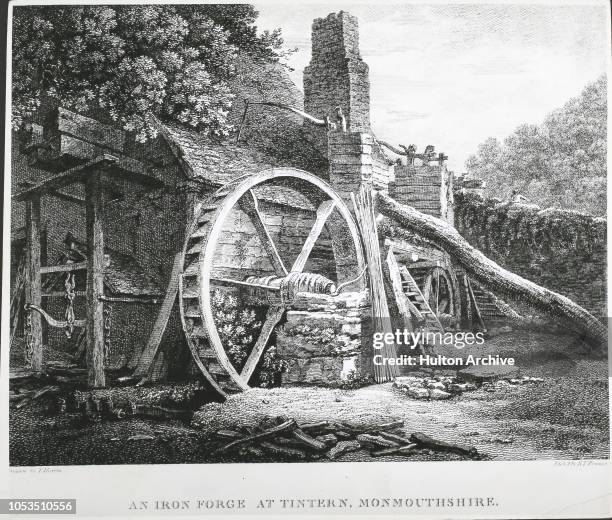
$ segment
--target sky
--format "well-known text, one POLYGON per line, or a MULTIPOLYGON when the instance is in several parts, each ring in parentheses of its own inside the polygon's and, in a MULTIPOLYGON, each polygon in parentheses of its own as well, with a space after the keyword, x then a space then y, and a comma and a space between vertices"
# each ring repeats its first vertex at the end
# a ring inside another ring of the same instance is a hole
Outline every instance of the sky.
POLYGON ((607 31, 608 15, 605 3, 587 5, 547 4, 482 4, 359 4, 328 2, 324 4, 254 4, 260 13, 258 25, 261 29, 281 27, 287 47, 299 49, 288 60, 293 81, 302 88, 302 71, 310 60, 311 20, 344 9, 359 18, 361 56, 370 67, 372 128, 377 137, 395 144, 417 144, 419 152, 429 143, 449 156, 449 168, 463 173, 465 161, 488 136, 502 139, 523 123, 541 123, 547 114, 578 94, 584 87, 606 71, 609 48, 607 31))

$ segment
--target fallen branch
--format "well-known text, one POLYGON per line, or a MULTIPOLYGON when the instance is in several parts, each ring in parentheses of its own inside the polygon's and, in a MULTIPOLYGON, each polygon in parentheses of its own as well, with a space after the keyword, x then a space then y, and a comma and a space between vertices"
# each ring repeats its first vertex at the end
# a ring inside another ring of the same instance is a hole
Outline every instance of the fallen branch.
POLYGON ((412 454, 418 446, 416 443, 411 443, 406 445, 374 451, 369 454, 374 457, 380 457, 389 455, 400 454, 412 454))
POLYGON ((316 451, 322 451, 326 449, 326 444, 323 442, 317 440, 312 437, 299 428, 297 428, 292 432, 292 436, 299 441, 316 451))
POLYGON ((400 428, 404 425, 404 420, 394 421, 388 423, 384 423, 379 425, 367 426, 360 426, 352 425, 345 423, 340 423, 340 428, 356 435, 362 433, 377 434, 384 431, 394 430, 400 428))
POLYGON ((238 432, 231 430, 218 430, 218 431, 214 433, 219 437, 225 439, 233 439, 242 438, 242 435, 238 432))
POLYGON ((279 445, 266 441, 258 443, 260 444, 258 445, 266 451, 275 455, 279 455, 302 459, 306 459, 306 454, 304 451, 294 448, 287 447, 279 445))
POLYGON ((413 433, 410 438, 412 441, 420 446, 436 450, 455 453, 471 457, 474 457, 478 455, 476 448, 472 447, 466 447, 441 441, 428 436, 422 433, 413 433))
POLYGON ((384 438, 398 443, 401 445, 407 445, 413 443, 410 439, 394 434, 385 431, 381 431, 379 435, 384 438))
POLYGON ((43 396, 49 393, 55 393, 60 391, 60 387, 52 385, 48 385, 37 391, 30 396, 25 397, 24 399, 20 401, 16 404, 16 408, 19 409, 27 405, 31 404, 38 399, 43 396))
POLYGON ((342 441, 328 451, 326 455, 330 460, 334 460, 347 453, 357 451, 361 449, 361 445, 356 441, 342 441))
POLYGON ((226 451, 236 446, 270 438, 282 432, 289 432, 294 430, 298 427, 295 420, 291 419, 277 426, 268 429, 263 432, 241 438, 234 441, 216 450, 216 452, 221 452, 226 451))
POLYGON ((324 432, 328 430, 331 426, 328 421, 322 421, 314 423, 307 423, 299 426, 302 430, 311 433, 314 433, 310 431, 312 430, 315 432, 324 432))
POLYGON ((387 448, 398 447, 398 443, 394 441, 389 440, 382 437, 368 434, 361 434, 357 436, 357 441, 363 446, 369 448, 373 448, 377 449, 382 448, 387 448))

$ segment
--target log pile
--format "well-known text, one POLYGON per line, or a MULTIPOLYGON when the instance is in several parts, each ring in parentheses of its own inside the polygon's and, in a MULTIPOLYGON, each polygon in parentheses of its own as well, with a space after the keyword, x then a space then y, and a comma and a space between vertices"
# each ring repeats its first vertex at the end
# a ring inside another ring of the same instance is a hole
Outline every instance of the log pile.
POLYGON ((9 401, 11 405, 18 409, 31 405, 42 398, 59 394, 64 386, 76 387, 86 385, 87 370, 74 364, 57 361, 49 361, 46 365, 46 372, 41 375, 25 369, 10 371, 9 382, 9 401))
POLYGON ((154 405, 140 403, 130 399, 114 399, 110 397, 102 397, 98 398, 88 397, 80 399, 72 395, 58 397, 52 405, 54 412, 68 418, 79 419, 84 422, 98 422, 104 420, 119 420, 135 418, 143 418, 162 421, 171 420, 181 420, 188 423, 194 413, 189 410, 175 409, 154 405))
POLYGON ((368 451, 371 457, 377 458, 392 455, 410 456, 421 453, 439 452, 454 453, 470 459, 481 459, 480 455, 475 448, 466 447, 437 440, 421 433, 414 433, 408 436, 402 435, 403 420, 378 425, 364 426, 351 425, 343 422, 324 421, 298 424, 296 420, 282 417, 264 419, 257 427, 245 427, 219 430, 214 434, 219 445, 214 454, 223 458, 237 459, 247 456, 264 461, 278 458, 295 461, 307 461, 327 459, 336 460, 348 453, 363 450, 368 451))
POLYGON ((84 424, 106 420, 121 420, 135 418, 142 418, 159 421, 178 420, 189 423, 193 415, 193 410, 170 408, 126 398, 113 398, 109 396, 100 397, 81 395, 75 389, 86 387, 87 370, 68 363, 51 361, 47 363, 45 374, 35 374, 27 370, 11 371, 9 399, 10 406, 18 410, 42 401, 45 412, 58 417, 50 421, 59 425, 77 423, 84 424))

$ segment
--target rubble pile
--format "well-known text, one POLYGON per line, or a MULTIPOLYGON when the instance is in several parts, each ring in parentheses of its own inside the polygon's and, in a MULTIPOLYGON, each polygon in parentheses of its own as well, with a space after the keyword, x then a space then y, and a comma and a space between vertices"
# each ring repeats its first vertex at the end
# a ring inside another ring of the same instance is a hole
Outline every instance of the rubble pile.
POLYGON ((489 380, 474 382, 466 382, 456 377, 446 376, 426 376, 404 376, 396 377, 393 382, 393 387, 399 390, 414 399, 433 400, 440 400, 449 399, 465 392, 472 391, 482 388, 483 390, 491 392, 497 390, 527 384, 535 384, 544 382, 544 378, 524 376, 500 379, 495 381, 489 380))

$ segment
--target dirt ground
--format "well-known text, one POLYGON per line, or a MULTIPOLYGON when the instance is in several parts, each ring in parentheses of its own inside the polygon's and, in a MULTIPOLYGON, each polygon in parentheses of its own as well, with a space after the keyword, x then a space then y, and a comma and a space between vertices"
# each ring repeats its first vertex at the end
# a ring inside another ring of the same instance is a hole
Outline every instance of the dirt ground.
MULTIPOLYGON (((521 374, 545 379, 540 383, 478 389, 444 401, 414 400, 387 383, 349 390, 308 387, 257 389, 230 397, 225 403, 209 403, 202 406, 188 425, 175 420, 162 422, 138 419, 101 422, 64 428, 42 413, 41 404, 12 411, 10 421, 10 457, 12 465, 43 465, 153 463, 200 463, 221 461, 211 453, 219 444, 213 434, 216 430, 257 424, 265 416, 283 416, 296 419, 298 423, 327 420, 366 425, 403 419, 405 434, 421 432, 443 441, 473 446, 487 459, 504 460, 607 458, 609 453, 608 417, 608 361, 579 353, 570 337, 525 332, 512 332, 489 339, 480 353, 493 352, 501 356, 514 355, 521 374)), ((457 460, 459 455, 429 452, 411 456, 388 456, 378 460, 457 460)), ((372 460, 365 450, 342 455, 339 461, 363 461, 372 460)))

